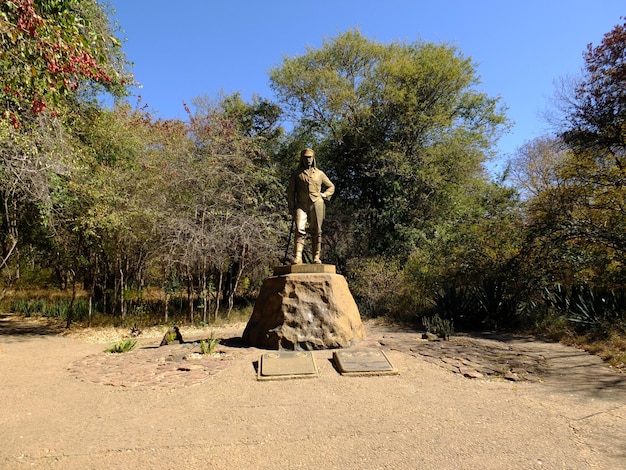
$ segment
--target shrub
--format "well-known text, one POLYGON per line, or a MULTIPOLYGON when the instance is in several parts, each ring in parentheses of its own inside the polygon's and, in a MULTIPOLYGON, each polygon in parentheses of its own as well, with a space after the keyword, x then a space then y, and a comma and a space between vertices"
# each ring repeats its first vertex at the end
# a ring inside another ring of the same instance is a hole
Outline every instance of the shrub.
POLYGON ((133 339, 126 339, 115 343, 105 350, 105 352, 110 353, 123 353, 128 352, 134 349, 137 345, 137 340, 133 339))
POLYGON ((407 305, 407 300, 404 295, 405 280, 399 262, 395 260, 390 260, 380 257, 356 260, 349 267, 350 274, 349 279, 351 290, 362 316, 371 318, 384 316, 396 320, 407 320, 405 312, 410 311, 407 305))
POLYGON ((574 286, 569 290, 561 284, 556 284, 551 287, 545 287, 543 293, 543 301, 547 308, 551 309, 575 326, 579 333, 592 332, 607 335, 626 324, 626 290, 619 291, 598 289, 585 285, 574 286))
POLYGON ((25 316, 30 317, 36 314, 41 315, 44 308, 44 303, 45 303, 43 299, 16 299, 11 302, 10 309, 11 312, 20 314, 25 316))
POLYGON ((453 324, 451 320, 447 319, 443 319, 436 313, 433 317, 422 317, 422 324, 425 329, 427 333, 431 333, 436 335, 444 339, 448 339, 454 332, 453 324))
POLYGON ((207 355, 213 354, 216 347, 219 343, 220 339, 213 336, 213 332, 209 338, 201 340, 200 345, 201 353, 207 355))

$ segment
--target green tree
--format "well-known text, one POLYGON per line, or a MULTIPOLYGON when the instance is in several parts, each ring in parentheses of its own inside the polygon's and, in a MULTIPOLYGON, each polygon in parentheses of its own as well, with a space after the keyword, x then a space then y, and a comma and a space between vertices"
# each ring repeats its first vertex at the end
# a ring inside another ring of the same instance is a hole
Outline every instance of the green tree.
POLYGON ((488 158, 494 140, 507 121, 497 107, 498 101, 478 91, 479 81, 470 59, 464 57, 453 47, 422 42, 382 45, 368 40, 357 31, 350 31, 299 57, 285 59, 282 65, 271 72, 272 86, 289 116, 296 120, 296 133, 316 146, 321 164, 338 188, 337 201, 333 206, 339 212, 350 214, 349 226, 340 229, 353 233, 356 253, 398 255, 405 258, 425 239, 432 237, 439 222, 453 215, 472 180, 484 178, 482 163, 488 158))
POLYGON ((454 47, 425 42, 380 44, 369 40, 356 31, 349 31, 298 57, 288 58, 271 72, 272 85, 288 117, 294 120, 295 127, 290 137, 293 143, 315 145, 320 164, 337 187, 336 197, 329 206, 324 239, 335 263, 348 274, 364 311, 380 314, 404 316, 427 310, 444 289, 466 289, 476 293, 485 286, 495 286, 492 297, 476 295, 475 321, 489 318, 495 325, 503 315, 503 295, 513 297, 502 273, 519 252, 520 215, 517 194, 500 182, 489 181, 483 165, 493 154, 493 144, 508 125, 498 100, 481 92, 474 64, 454 47), (387 295, 369 292, 373 282, 387 295), (374 277, 373 266, 380 266, 374 277))
POLYGON ((72 273, 72 278, 84 282, 91 295, 98 289, 97 300, 105 301, 107 313, 120 313, 124 318, 128 309, 127 295, 130 286, 140 287, 146 284, 146 272, 154 253, 158 253, 159 240, 153 234, 164 216, 154 207, 163 178, 153 169, 151 149, 163 147, 164 133, 144 112, 123 105, 110 110, 92 109, 73 121, 75 133, 80 136, 80 146, 71 173, 66 182, 58 187, 53 194, 54 204, 59 210, 52 222, 55 232, 54 239, 58 254, 52 261, 59 269, 72 273))

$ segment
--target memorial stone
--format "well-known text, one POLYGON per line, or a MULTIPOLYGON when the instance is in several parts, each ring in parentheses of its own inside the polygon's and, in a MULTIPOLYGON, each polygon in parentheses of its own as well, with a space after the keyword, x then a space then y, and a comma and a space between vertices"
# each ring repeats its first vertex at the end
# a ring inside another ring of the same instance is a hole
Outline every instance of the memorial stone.
POLYGON ((307 350, 351 347, 366 336, 358 309, 344 277, 335 273, 335 268, 331 265, 294 265, 277 267, 274 273, 284 273, 266 278, 257 299, 252 315, 244 331, 243 340, 248 345, 266 349, 307 350))

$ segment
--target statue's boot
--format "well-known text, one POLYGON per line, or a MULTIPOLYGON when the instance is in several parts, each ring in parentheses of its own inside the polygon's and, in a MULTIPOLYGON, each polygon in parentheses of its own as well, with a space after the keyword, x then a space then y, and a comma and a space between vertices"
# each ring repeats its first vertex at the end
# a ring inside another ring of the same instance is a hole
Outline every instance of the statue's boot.
POLYGON ((302 264, 302 254, 304 246, 304 241, 300 239, 296 239, 294 249, 294 257, 291 263, 293 265, 302 264))
POLYGON ((319 238, 313 241, 313 250, 314 256, 313 263, 318 264, 322 264, 322 262, 320 258, 321 248, 321 238, 319 238))

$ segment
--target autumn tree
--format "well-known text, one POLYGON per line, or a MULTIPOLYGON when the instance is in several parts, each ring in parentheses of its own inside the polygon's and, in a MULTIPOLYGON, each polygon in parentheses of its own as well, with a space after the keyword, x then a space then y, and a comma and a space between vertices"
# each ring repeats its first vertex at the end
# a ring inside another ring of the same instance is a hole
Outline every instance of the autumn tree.
MULTIPOLYGON (((200 98, 195 101, 195 112, 190 112, 188 132, 191 147, 164 163, 170 176, 163 190, 167 196, 163 207, 167 214, 167 221, 160 229, 167 251, 169 266, 178 268, 186 283, 190 299, 196 296, 203 298, 204 317, 206 321, 208 300, 214 298, 214 315, 219 310, 222 297, 228 301, 228 313, 232 310, 235 296, 244 275, 253 278, 264 277, 266 268, 278 258, 278 239, 283 223, 277 206, 283 201, 282 187, 274 175, 269 160, 267 149, 272 146, 275 132, 272 113, 266 115, 264 105, 244 102, 236 94, 216 101, 200 98), (258 127, 253 123, 268 122, 258 127)), ((190 301, 189 314, 192 319, 195 311, 190 301)))
POLYGON ((589 278, 615 285, 622 285, 626 274, 622 261, 626 254, 626 23, 613 27, 597 46, 589 45, 584 55, 584 71, 570 95, 563 100, 564 119, 560 136, 569 149, 559 168, 559 176, 567 185, 567 196, 571 205, 568 212, 567 233, 571 243, 576 244, 580 252, 588 254, 595 261, 589 265, 589 278))
POLYGON ((512 175, 524 199, 524 212, 521 249, 510 275, 521 280, 520 290, 535 322, 540 323, 555 315, 584 331, 604 334, 623 327, 624 297, 623 289, 626 273, 623 263, 626 245, 625 183, 626 75, 626 24, 621 24, 606 34, 599 46, 589 45, 583 55, 584 67, 581 76, 563 83, 557 94, 556 118, 552 118, 556 133, 537 138, 520 148, 512 162, 512 175))
POLYGON ((47 109, 53 112, 60 112, 67 101, 74 101, 81 87, 98 86, 116 96, 123 96, 126 90, 125 85, 132 81, 132 77, 127 71, 120 41, 116 37, 107 12, 94 0, 15 0, 1 2, 0 7, 0 71, 2 118, 9 120, 15 128, 29 115, 41 113, 47 109))
POLYGON ((51 240, 54 236, 54 219, 66 206, 55 203, 55 198, 73 178, 74 170, 80 166, 82 146, 76 133, 73 120, 100 90, 118 97, 125 95, 125 86, 133 78, 127 71, 120 43, 106 13, 96 1, 87 0, 35 1, 31 0, 4 1, 0 5, 0 78, 2 85, 0 92, 0 196, 2 200, 3 270, 15 259, 14 267, 18 269, 20 247, 31 249, 39 244, 41 239, 51 240), (23 238, 34 231, 46 237, 23 238))

